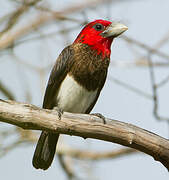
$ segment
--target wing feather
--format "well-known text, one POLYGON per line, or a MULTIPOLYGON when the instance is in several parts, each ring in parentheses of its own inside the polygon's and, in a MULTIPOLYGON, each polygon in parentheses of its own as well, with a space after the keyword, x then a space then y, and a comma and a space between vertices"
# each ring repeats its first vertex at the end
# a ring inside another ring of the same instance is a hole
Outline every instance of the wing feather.
POLYGON ((72 65, 73 61, 73 57, 74 51, 72 47, 70 46, 69 46, 64 49, 63 50, 57 59, 55 64, 51 72, 50 76, 46 90, 43 103, 43 108, 50 109, 52 109, 57 103, 54 97, 55 97, 60 86, 67 73, 72 65))

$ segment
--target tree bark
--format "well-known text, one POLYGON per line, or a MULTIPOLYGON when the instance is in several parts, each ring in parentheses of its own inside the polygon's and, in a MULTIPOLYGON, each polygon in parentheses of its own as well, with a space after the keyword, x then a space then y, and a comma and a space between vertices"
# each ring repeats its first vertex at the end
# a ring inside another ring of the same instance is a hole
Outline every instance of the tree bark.
POLYGON ((79 136, 86 138, 93 138, 120 144, 125 146, 130 147, 150 155, 156 160, 159 161, 169 170, 169 141, 166 139, 146 130, 140 128, 131 124, 126 123, 106 118, 106 124, 103 123, 103 120, 93 115, 81 114, 75 114, 64 112, 60 120, 57 113, 57 112, 53 110, 42 109, 30 104, 20 103, 13 101, 8 101, 0 100, 0 121, 15 125, 20 127, 24 129, 41 130, 45 130, 50 132, 57 133, 79 136))

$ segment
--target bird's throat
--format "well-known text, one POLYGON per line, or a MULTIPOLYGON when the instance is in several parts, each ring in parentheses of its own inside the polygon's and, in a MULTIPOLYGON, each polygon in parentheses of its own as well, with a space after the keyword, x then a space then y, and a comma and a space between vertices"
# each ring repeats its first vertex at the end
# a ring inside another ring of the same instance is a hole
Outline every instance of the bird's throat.
POLYGON ((88 44, 91 49, 96 50, 97 54, 102 56, 103 59, 107 57, 110 58, 111 50, 111 46, 113 39, 111 40, 112 39, 107 39, 103 41, 102 41, 99 43, 97 43, 93 45, 88 44))
POLYGON ((89 39, 87 35, 80 34, 76 40, 73 42, 76 44, 81 43, 89 46, 91 49, 96 51, 98 55, 101 55, 103 59, 107 57, 108 58, 110 58, 111 50, 111 46, 113 39, 114 38, 104 38, 100 36, 96 37, 91 35, 89 39))

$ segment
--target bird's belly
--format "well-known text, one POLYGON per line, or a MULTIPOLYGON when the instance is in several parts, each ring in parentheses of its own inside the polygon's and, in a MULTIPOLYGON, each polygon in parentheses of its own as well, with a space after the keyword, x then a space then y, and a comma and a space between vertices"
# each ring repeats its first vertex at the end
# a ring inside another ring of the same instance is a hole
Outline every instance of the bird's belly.
POLYGON ((95 99, 97 94, 97 90, 93 91, 89 91, 77 83, 71 76, 67 75, 61 85, 56 98, 57 106, 63 110, 68 112, 77 113, 85 113, 87 109, 88 109, 95 99))

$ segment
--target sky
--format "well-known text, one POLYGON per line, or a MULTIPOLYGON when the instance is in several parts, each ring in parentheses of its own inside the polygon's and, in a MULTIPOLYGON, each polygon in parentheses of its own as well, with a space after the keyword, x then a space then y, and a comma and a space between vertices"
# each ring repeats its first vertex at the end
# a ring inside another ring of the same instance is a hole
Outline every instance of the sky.
MULTIPOLYGON (((92 112, 99 112, 107 117, 136 125, 146 129, 166 138, 169 136, 169 128, 167 122, 157 121, 152 114, 152 109, 153 105, 151 101, 140 96, 114 83, 109 80, 111 76, 121 80, 145 91, 151 93, 149 72, 147 68, 137 68, 115 67, 110 64, 108 78, 97 103, 92 112)), ((126 1, 122 3, 116 3, 110 7, 109 6, 111 19, 125 23, 129 28, 125 35, 131 37, 151 46, 153 46, 168 32, 169 28, 168 18, 169 14, 168 8, 169 6, 169 1, 151 0, 136 1, 126 1)), ((138 180, 147 179, 160 180, 168 180, 168 172, 162 165, 151 157, 142 153, 122 157, 101 161, 97 161, 93 163, 86 161, 83 162, 83 166, 86 168, 92 179, 96 180, 111 179, 117 179, 121 180, 125 179, 138 180)), ((65 180, 66 178, 56 158, 48 171, 35 170, 32 165, 32 158, 35 146, 25 146, 19 147, 9 153, 0 160, 0 168, 1 170, 0 177, 6 180, 13 179, 18 179, 27 180, 34 179, 38 180, 53 179, 65 180)), ((6 62, 2 61, 0 67, 0 79, 7 79, 11 89, 15 92, 18 101, 23 101, 24 99, 22 90, 19 84, 20 80, 18 76, 13 76, 19 70, 13 67, 7 56, 4 56, 2 60, 6 60, 6 62)), ((91 139, 85 140, 81 138, 64 136, 65 141, 72 146, 87 149, 104 151, 121 147, 115 144, 91 139)), ((124 40, 119 38, 113 42, 112 49, 111 61, 117 61, 119 60, 130 61, 133 57, 124 40)), ((60 37, 54 37, 53 40, 48 42, 50 49, 50 55, 48 55, 49 52, 42 52, 42 66, 48 57, 50 62, 54 61, 64 47, 60 37)), ((33 94, 33 104, 41 106, 42 100, 42 95, 39 95, 39 79, 25 71, 26 76, 30 82, 29 86, 33 94)), ((39 55, 31 44, 16 48, 16 53, 23 56, 33 64, 37 63, 36 58, 39 58, 39 55)), ((168 84, 164 88, 160 89, 160 113, 169 117, 168 104, 168 84)), ((94 8, 87 11, 89 21, 96 19, 107 19, 107 8, 99 7, 96 14, 94 8)), ((168 68, 160 68, 156 71, 157 81, 166 76, 168 72, 168 68)), ((80 31, 80 28, 72 32, 70 39, 71 43, 80 31)), ((63 1, 58 0, 58 5, 52 8, 58 10, 59 6, 63 5, 63 1)), ((159 50, 167 53, 168 43, 159 50)), ((74 161, 74 166, 77 170, 80 163, 79 161, 74 161)), ((2 0, 2 11, 7 5, 2 0)), ((137 49, 141 54, 146 55, 144 51, 137 49)), ((157 55, 153 58, 161 60, 157 55)), ((82 176, 86 173, 82 171, 80 174, 82 176)), ((48 79, 49 74, 44 78, 48 79)), ((44 82, 43 87, 45 87, 46 82, 44 82)), ((66 4, 68 6, 70 2, 66 4)))

